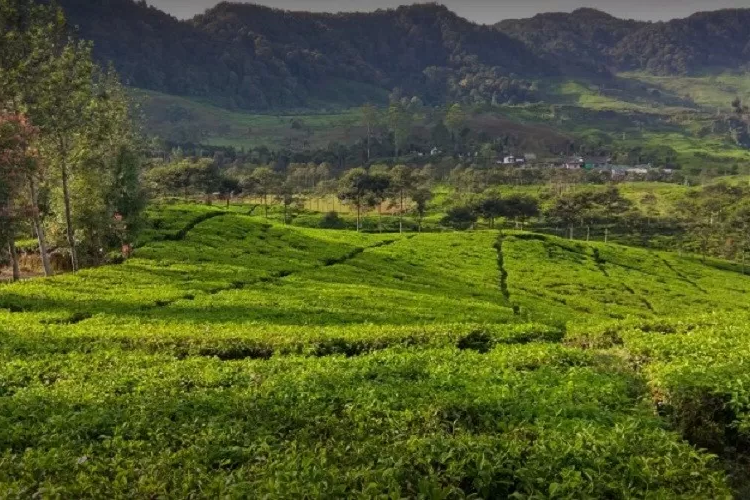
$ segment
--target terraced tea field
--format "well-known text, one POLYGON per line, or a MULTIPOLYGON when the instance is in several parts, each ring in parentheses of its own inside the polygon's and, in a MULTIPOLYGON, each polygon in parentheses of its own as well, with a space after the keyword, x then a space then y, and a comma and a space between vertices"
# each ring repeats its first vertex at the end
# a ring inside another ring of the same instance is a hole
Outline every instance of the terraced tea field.
POLYGON ((726 498, 744 493, 742 466, 750 434, 750 383, 746 368, 750 355, 746 310, 750 279, 720 263, 611 245, 582 243, 520 232, 369 234, 284 227, 234 210, 195 206, 164 206, 150 211, 152 223, 134 257, 124 264, 0 287, 0 497, 6 498, 404 498, 726 498))

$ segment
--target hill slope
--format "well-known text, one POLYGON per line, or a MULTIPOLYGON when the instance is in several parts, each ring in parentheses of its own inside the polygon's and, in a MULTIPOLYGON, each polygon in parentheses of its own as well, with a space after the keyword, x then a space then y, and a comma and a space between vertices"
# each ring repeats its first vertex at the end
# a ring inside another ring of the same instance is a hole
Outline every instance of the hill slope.
POLYGON ((488 102, 539 100, 532 83, 536 80, 563 75, 590 78, 610 78, 620 70, 646 70, 660 74, 683 74, 744 67, 749 62, 750 10, 732 10, 704 13, 666 23, 645 23, 618 19, 593 9, 582 9, 569 14, 543 14, 530 19, 505 21, 494 27, 474 24, 435 4, 414 5, 364 14, 319 14, 283 11, 254 5, 224 2, 189 21, 181 21, 135 0, 61 0, 61 4, 82 37, 93 40, 99 60, 112 61, 128 83, 136 87, 185 96, 199 97, 228 108, 257 109, 315 107, 323 102, 346 103, 383 100, 383 93, 399 89, 404 96, 416 96, 433 105, 447 101, 488 102))
POLYGON ((503 21, 495 25, 499 30, 523 41, 539 55, 550 62, 559 61, 567 68, 576 68, 583 74, 595 72, 644 70, 661 75, 676 75, 695 74, 722 69, 736 70, 745 67, 750 61, 748 41, 750 34, 750 9, 732 9, 698 13, 684 19, 652 23, 619 19, 594 9, 579 9, 569 14, 557 13, 539 15, 529 19, 503 21))
POLYGON ((717 460, 691 446, 677 434, 721 452, 731 433, 744 443, 750 410, 738 368, 750 359, 747 322, 741 319, 750 278, 686 258, 611 245, 573 243, 557 238, 518 232, 502 236, 495 232, 381 235, 282 227, 245 214, 247 209, 173 205, 151 209, 152 225, 135 257, 123 265, 0 287, 0 496, 16 496, 51 490, 62 496, 301 496, 525 496, 711 498, 728 496, 728 478, 717 460), (731 351, 731 362, 709 369, 716 358, 731 351), (662 417, 656 417, 648 399, 659 405, 662 417), (723 314, 700 316, 717 307, 723 314))
POLYGON ((400 87, 409 95, 420 95, 429 102, 468 96, 472 91, 489 100, 495 95, 501 100, 525 93, 526 83, 515 79, 550 74, 550 69, 539 63, 523 44, 489 27, 475 25, 434 4, 418 5, 368 14, 333 15, 283 11, 249 4, 222 3, 190 21, 181 22, 155 9, 127 0, 109 0, 93 3, 80 0, 64 0, 61 4, 82 36, 94 40, 99 59, 113 61, 125 79, 133 86, 176 94, 207 97, 225 106, 258 109, 274 107, 302 107, 326 93, 326 87, 342 80, 389 90, 400 87))

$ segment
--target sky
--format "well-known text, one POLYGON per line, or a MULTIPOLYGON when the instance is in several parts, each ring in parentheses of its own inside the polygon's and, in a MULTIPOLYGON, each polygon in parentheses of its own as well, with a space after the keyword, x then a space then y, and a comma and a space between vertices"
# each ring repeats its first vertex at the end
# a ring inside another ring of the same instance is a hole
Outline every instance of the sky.
MULTIPOLYGON (((581 7, 593 7, 610 13, 618 17, 646 20, 664 20, 685 17, 699 11, 729 8, 750 8, 750 0, 555 0, 443 0, 442 3, 461 16, 479 23, 491 24, 504 19, 529 17, 541 12, 560 11, 571 11, 581 7)), ((391 8, 410 3, 417 3, 412 0, 258 0, 251 2, 283 9, 332 12, 349 11, 369 11, 381 8, 391 8)), ((216 4, 219 0, 148 0, 149 3, 179 18, 189 18, 216 4)))

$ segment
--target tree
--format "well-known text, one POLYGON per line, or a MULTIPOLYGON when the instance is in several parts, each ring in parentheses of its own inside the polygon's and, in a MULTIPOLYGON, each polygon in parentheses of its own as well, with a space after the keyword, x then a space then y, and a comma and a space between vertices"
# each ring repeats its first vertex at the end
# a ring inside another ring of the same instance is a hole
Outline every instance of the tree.
POLYGON ((399 208, 399 232, 403 233, 403 224, 404 204, 406 197, 412 195, 416 187, 416 177, 413 169, 405 165, 396 165, 390 172, 391 195, 392 195, 399 208))
POLYGON ((522 228, 529 217, 537 217, 540 212, 538 200, 530 196, 520 195, 513 195, 503 200, 503 216, 514 218, 521 223, 522 228))
POLYGON ((382 205, 388 195, 391 185, 391 179, 389 173, 385 172, 376 172, 374 173, 369 173, 366 179, 367 191, 368 191, 367 200, 367 205, 371 207, 376 207, 378 212, 378 228, 381 233, 382 231, 382 205))
POLYGON ((439 149, 446 149, 451 146, 452 139, 450 131, 448 129, 442 121, 440 121, 432 128, 430 136, 433 146, 439 149))
POLYGON ((369 193, 369 176, 366 170, 362 168, 356 168, 348 171, 342 178, 339 183, 338 198, 343 202, 355 207, 356 211, 356 226, 358 232, 361 227, 361 209, 367 205, 367 196, 369 193))
POLYGON ((283 210, 284 224, 288 224, 288 214, 292 206, 299 203, 300 199, 293 185, 287 181, 279 185, 276 195, 276 200, 282 204, 283 210))
POLYGON ((394 157, 398 159, 400 150, 406 143, 411 130, 413 116, 410 111, 399 102, 395 102, 389 107, 388 114, 388 122, 390 130, 393 134, 394 146, 394 157))
POLYGON ((62 185, 66 233, 73 271, 77 271, 79 266, 73 218, 73 202, 71 192, 71 178, 81 166, 82 156, 87 152, 79 148, 79 138, 88 136, 91 131, 89 114, 93 93, 94 66, 91 55, 91 48, 88 43, 68 41, 58 51, 58 55, 50 57, 44 65, 45 70, 39 88, 48 90, 38 92, 37 100, 30 109, 35 122, 39 124, 47 139, 46 147, 50 154, 53 164, 57 168, 62 185))
POLYGON ((735 228, 737 240, 739 241, 739 251, 743 274, 745 274, 746 268, 746 257, 747 253, 750 249, 750 203, 746 202, 737 208, 730 223, 731 227, 735 228))
POLYGON ((432 199, 433 195, 431 189, 424 185, 416 187, 411 196, 415 206, 415 211, 417 215, 418 231, 421 232, 422 228, 422 223, 427 211, 429 201, 432 199))
POLYGON ((442 220, 442 224, 460 230, 465 230, 469 229, 475 225, 478 219, 478 215, 473 207, 463 205, 449 209, 446 215, 442 220))
POLYGON ((454 146, 458 146, 458 140, 465 125, 466 121, 466 115, 460 104, 455 103, 449 108, 444 121, 447 128, 450 131, 454 146))
POLYGON ((90 44, 75 41, 68 37, 65 19, 60 10, 44 4, 40 5, 24 0, 0 0, 0 20, 4 28, 0 45, 0 105, 14 113, 26 115, 36 130, 33 143, 36 161, 24 170, 24 198, 20 204, 25 215, 31 218, 39 242, 41 259, 46 273, 52 273, 47 258, 44 223, 41 216, 41 194, 52 193, 52 204, 62 204, 63 209, 53 211, 64 214, 62 224, 70 250, 72 267, 76 271, 80 266, 79 247, 85 243, 98 254, 127 226, 129 232, 137 227, 136 219, 143 207, 143 193, 140 189, 140 152, 139 138, 132 124, 128 99, 114 71, 103 72, 93 63, 90 44), (128 211, 127 219, 112 223, 115 213, 121 218, 128 211))
POLYGON ((279 186, 280 180, 277 174, 270 167, 261 167, 254 170, 251 175, 253 181, 254 193, 260 197, 264 208, 264 214, 265 218, 268 218, 268 198, 270 194, 274 193, 279 186))
POLYGON ((573 232, 575 223, 582 220, 586 210, 590 209, 590 201, 585 197, 573 195, 565 195, 558 198, 553 205, 547 212, 547 216, 560 222, 569 229, 569 238, 573 240, 573 232))
POLYGON ((11 262, 14 280, 20 279, 20 273, 15 246, 15 239, 16 225, 19 215, 16 205, 33 160, 29 154, 29 144, 34 132, 23 115, 5 113, 0 116, 0 248, 7 250, 11 262))
POLYGON ((187 199, 191 193, 208 193, 221 182, 218 172, 212 160, 205 158, 199 159, 186 159, 153 168, 145 175, 156 190, 164 194, 176 195, 181 194, 187 199))
POLYGON ((503 200, 495 194, 489 194, 489 195, 480 200, 476 205, 476 211, 485 219, 489 221, 489 225, 492 230, 495 226, 495 219, 503 215, 505 211, 505 205, 503 200))
POLYGON ((242 192, 242 188, 239 180, 232 177, 222 176, 218 187, 218 191, 220 195, 226 202, 227 209, 229 207, 233 196, 240 194, 242 192))
POLYGON ((361 109, 362 122, 366 129, 366 134, 367 160, 370 161, 371 157, 371 143, 373 131, 378 125, 380 121, 380 114, 378 110, 374 105, 367 103, 361 109))

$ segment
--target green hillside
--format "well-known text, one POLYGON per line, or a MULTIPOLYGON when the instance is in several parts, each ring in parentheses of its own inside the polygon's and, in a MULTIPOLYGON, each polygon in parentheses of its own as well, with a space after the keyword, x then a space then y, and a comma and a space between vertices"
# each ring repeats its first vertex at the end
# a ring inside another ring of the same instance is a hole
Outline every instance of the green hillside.
POLYGON ((151 225, 135 255, 125 263, 53 278, 0 286, 0 497, 91 497, 426 497, 719 498, 741 491, 743 477, 735 467, 750 436, 750 385, 742 366, 750 360, 744 316, 750 279, 723 263, 606 244, 587 244, 522 232, 371 234, 286 227, 244 213, 245 209, 166 204, 149 210, 151 225))

